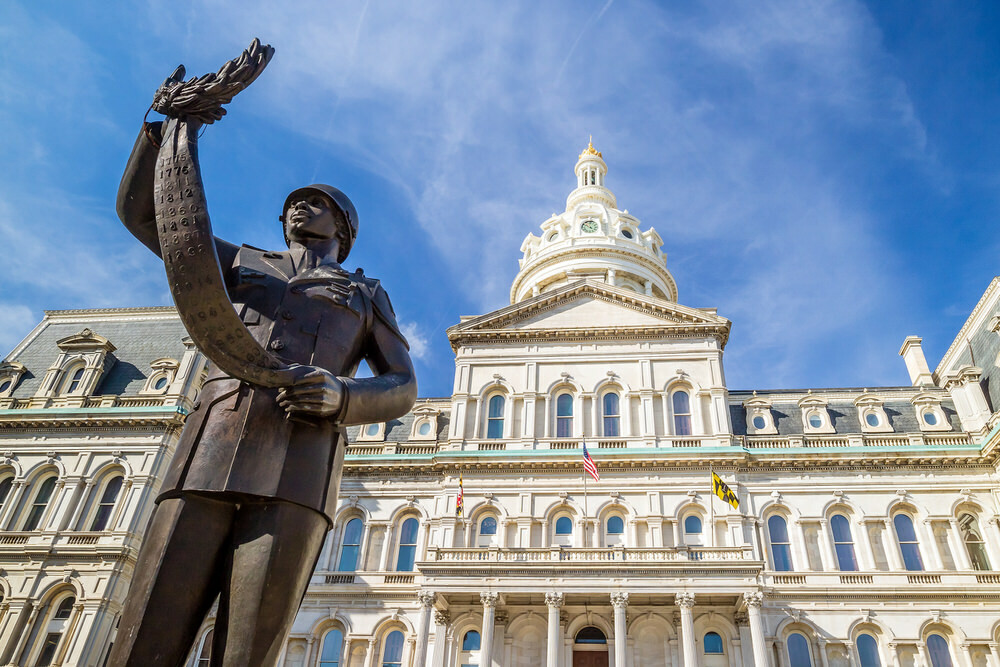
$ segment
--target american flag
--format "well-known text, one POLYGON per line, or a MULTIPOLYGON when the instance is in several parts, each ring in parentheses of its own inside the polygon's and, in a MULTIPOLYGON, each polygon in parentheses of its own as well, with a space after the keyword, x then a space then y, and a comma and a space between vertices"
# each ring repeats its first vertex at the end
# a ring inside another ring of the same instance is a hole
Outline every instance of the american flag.
POLYGON ((584 442, 583 447, 583 459, 585 471, 596 481, 600 481, 600 476, 596 465, 589 453, 584 442))
POLYGON ((460 484, 458 493, 456 501, 456 516, 462 517, 464 510, 464 488, 462 476, 460 474, 460 484))

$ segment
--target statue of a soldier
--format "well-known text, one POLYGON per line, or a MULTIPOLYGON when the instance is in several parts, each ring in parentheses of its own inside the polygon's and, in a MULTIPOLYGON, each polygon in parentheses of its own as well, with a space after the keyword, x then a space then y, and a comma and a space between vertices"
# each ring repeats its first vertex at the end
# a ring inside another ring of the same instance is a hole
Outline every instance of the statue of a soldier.
POLYGON ((159 90, 153 106, 168 115, 164 123, 145 123, 133 149, 119 190, 118 213, 128 230, 164 260, 176 304, 191 336, 214 364, 177 447, 144 539, 109 661, 110 666, 171 667, 182 665, 214 600, 220 599, 212 649, 212 667, 261 667, 275 664, 304 594, 334 512, 345 445, 343 425, 385 421, 408 412, 416 396, 416 383, 406 341, 398 328, 389 299, 377 281, 341 268, 358 233, 358 216, 348 196, 325 184, 295 189, 285 200, 281 217, 289 250, 271 253, 212 237, 198 171, 197 140, 200 129, 225 114, 221 105, 256 78, 273 52, 256 41, 247 52, 214 75, 183 82, 182 67, 159 90), (352 378, 362 359, 367 361, 375 377, 352 378))

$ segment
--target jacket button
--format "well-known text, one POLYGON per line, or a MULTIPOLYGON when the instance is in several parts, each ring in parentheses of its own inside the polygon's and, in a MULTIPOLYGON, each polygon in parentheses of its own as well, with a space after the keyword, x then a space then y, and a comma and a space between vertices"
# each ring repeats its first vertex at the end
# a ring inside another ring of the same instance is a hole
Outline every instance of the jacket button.
POLYGON ((286 309, 282 311, 281 315, 284 319, 289 320, 293 319, 294 315, 292 311, 287 309, 286 309))
POLYGON ((270 346, 271 349, 277 351, 282 350, 285 346, 284 342, 279 338, 271 341, 270 346))

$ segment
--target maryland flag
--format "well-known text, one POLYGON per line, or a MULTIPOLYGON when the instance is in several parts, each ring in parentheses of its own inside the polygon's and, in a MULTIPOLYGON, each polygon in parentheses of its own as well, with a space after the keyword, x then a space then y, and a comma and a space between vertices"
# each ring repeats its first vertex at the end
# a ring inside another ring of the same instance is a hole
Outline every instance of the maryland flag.
POLYGON ((462 517, 464 512, 464 489, 462 476, 460 474, 460 482, 458 494, 456 500, 456 516, 462 517))
POLYGON ((713 493, 722 500, 730 505, 734 509, 738 509, 739 505, 739 501, 736 495, 722 480, 713 470, 712 475, 713 493))

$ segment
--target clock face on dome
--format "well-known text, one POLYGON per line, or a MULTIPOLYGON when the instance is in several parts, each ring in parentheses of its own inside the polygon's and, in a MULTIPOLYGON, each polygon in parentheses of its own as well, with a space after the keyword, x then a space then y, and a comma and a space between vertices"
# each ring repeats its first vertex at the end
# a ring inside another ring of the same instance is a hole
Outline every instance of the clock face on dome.
POLYGON ((585 233, 595 233, 598 229, 598 225, 596 221, 592 220, 585 220, 581 226, 581 230, 585 233))

